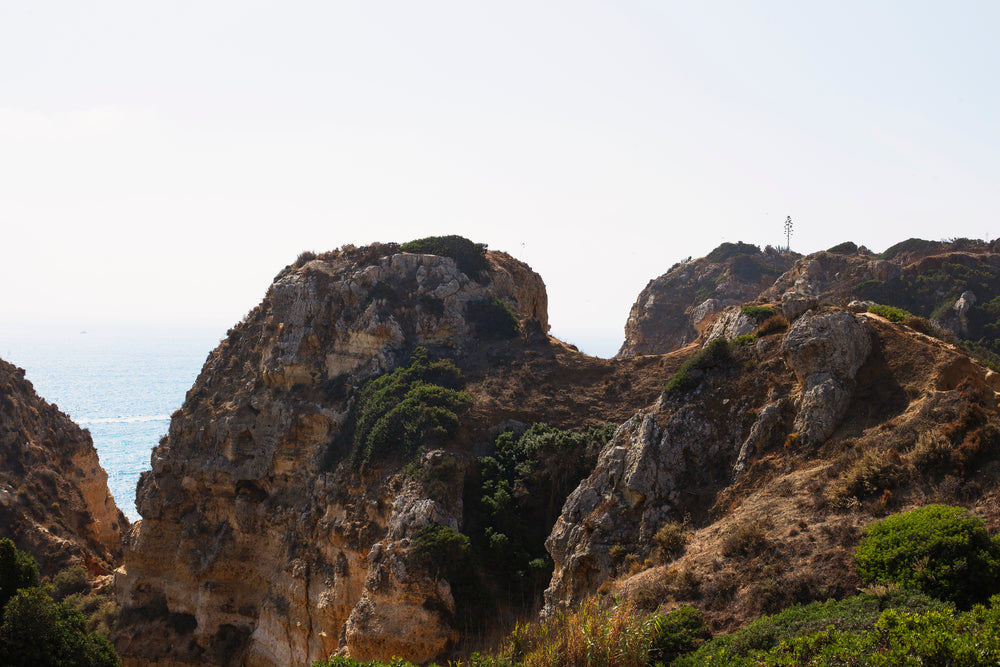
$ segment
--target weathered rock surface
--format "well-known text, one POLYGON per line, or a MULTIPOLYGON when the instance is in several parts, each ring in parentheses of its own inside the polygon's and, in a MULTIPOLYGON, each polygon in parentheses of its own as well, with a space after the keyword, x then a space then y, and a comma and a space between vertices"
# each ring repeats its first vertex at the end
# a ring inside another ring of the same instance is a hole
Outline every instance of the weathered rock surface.
POLYGON ((828 251, 801 256, 744 244, 724 244, 704 258, 683 262, 647 285, 632 307, 618 358, 665 353, 682 347, 697 339, 725 308, 756 300, 779 304, 783 315, 790 321, 823 304, 844 305, 852 301, 868 301, 901 307, 918 316, 929 318, 964 339, 996 338, 990 332, 996 323, 997 306, 987 307, 984 295, 1000 291, 1000 244, 959 239, 949 243, 911 239, 895 245, 879 256, 853 244, 844 244, 828 251))
POLYGON ((752 301, 793 265, 796 256, 781 253, 769 247, 764 252, 754 245, 726 243, 704 258, 684 262, 674 266, 665 274, 651 281, 641 292, 631 310, 625 328, 625 340, 617 355, 620 360, 641 355, 666 353, 693 342, 712 321, 710 316, 728 307, 752 301))
POLYGON ((462 514, 460 499, 446 507, 374 468, 361 474, 356 466, 339 465, 332 446, 347 414, 350 387, 391 368, 416 344, 457 354, 475 344, 477 323, 468 316, 471 301, 496 298, 543 330, 547 327, 544 284, 532 270, 502 253, 488 253, 489 277, 481 283, 466 276, 449 257, 398 253, 388 245, 314 258, 279 274, 263 303, 211 354, 183 409, 174 415, 168 434, 152 454, 152 471, 143 474, 136 496, 141 517, 129 536, 124 566, 117 572, 117 589, 128 614, 139 620, 115 639, 127 664, 221 664, 276 665, 307 664, 339 650, 367 657, 403 654, 423 662, 444 651, 454 639, 448 584, 406 565, 406 545, 414 530, 430 521, 457 526, 462 514))
POLYGON ((854 315, 846 311, 831 309, 804 315, 796 321, 782 340, 781 353, 803 387, 798 398, 798 412, 793 427, 804 444, 821 443, 834 431, 850 403, 856 373, 866 361, 871 350, 870 333, 854 315))
POLYGON ((31 554, 38 562, 43 574, 50 574, 71 564, 81 564, 93 575, 109 575, 122 558, 122 533, 128 529, 128 521, 116 506, 107 486, 107 474, 101 467, 89 433, 81 429, 56 407, 36 395, 23 370, 0 359, 0 530, 2 536, 11 538, 19 548, 31 554))
MULTIPOLYGON (((967 437, 966 427, 981 429, 973 438, 986 438, 996 457, 1000 417, 987 370, 953 346, 879 317, 828 307, 802 314, 785 334, 766 335, 749 345, 733 345, 731 362, 706 372, 697 387, 681 395, 665 395, 622 425, 601 454, 593 472, 570 495, 546 543, 556 566, 545 596, 544 616, 570 607, 619 580, 611 592, 633 596, 638 591, 661 602, 689 602, 705 609, 722 625, 767 611, 770 598, 789 602, 821 599, 832 590, 850 594, 858 585, 850 558, 853 537, 842 544, 837 535, 856 536, 859 518, 827 503, 844 501, 831 488, 876 504, 897 497, 903 502, 927 502, 927 488, 913 466, 915 443, 924 432, 942 433, 956 443, 967 437), (654 535, 667 521, 683 521, 692 541, 681 558, 626 579, 623 552, 636 562, 658 554, 654 535), (838 476, 850 476, 835 464, 869 449, 880 452, 894 473, 858 491, 838 476), (742 530, 757 537, 758 550, 746 554, 738 539, 742 530), (970 426, 956 427, 951 420, 958 414, 977 415, 970 426), (803 533, 812 525, 830 522, 829 532, 803 533), (912 487, 902 481, 916 474, 912 487)), ((980 508, 994 516, 994 490, 980 508)), ((982 478, 997 481, 996 466, 983 468, 982 478)))

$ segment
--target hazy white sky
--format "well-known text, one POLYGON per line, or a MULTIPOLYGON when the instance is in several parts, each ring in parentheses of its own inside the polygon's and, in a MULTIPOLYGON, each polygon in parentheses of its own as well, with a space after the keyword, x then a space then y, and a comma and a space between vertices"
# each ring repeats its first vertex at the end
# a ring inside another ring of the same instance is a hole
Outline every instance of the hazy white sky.
POLYGON ((723 241, 783 244, 782 222, 793 216, 793 249, 809 253, 849 239, 878 251, 906 237, 999 237, 1000 183, 1000 2, 596 2, 468 2, 248 2, 61 2, 0 0, 0 323, 12 327, 30 323, 95 329, 127 322, 215 328, 220 336, 260 300, 274 275, 302 251, 457 232, 528 262, 547 282, 553 333, 595 355, 615 353, 630 305, 647 282, 687 255, 701 256, 723 241))

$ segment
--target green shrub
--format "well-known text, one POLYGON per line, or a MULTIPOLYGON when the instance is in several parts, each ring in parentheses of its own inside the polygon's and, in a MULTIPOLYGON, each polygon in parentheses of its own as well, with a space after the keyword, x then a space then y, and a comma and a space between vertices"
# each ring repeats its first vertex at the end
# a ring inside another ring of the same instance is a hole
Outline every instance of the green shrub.
POLYGON ((741 312, 751 318, 758 322, 758 324, 780 313, 774 307, 762 305, 746 305, 741 308, 741 312))
POLYGON ((472 397, 460 389, 464 381, 460 370, 449 360, 431 360, 426 349, 418 346, 413 352, 408 364, 367 382, 358 392, 346 427, 340 437, 349 441, 354 458, 364 463, 391 457, 406 459, 414 456, 421 447, 445 442, 454 436, 459 424, 457 412, 472 402, 472 397))
POLYGON ((39 585, 39 576, 37 567, 34 560, 28 555, 18 550, 10 539, 4 537, 0 542, 0 611, 7 603, 20 589, 34 587, 39 585))
POLYGON ((830 248, 825 252, 837 254, 852 254, 857 253, 859 249, 857 245, 851 241, 847 241, 830 248))
MULTIPOLYGON (((826 631, 854 633, 870 630, 886 608, 917 613, 950 609, 943 603, 913 591, 893 590, 882 596, 863 594, 840 600, 831 600, 789 607, 777 614, 760 617, 742 629, 727 635, 718 636, 706 642, 696 651, 675 661, 673 667, 694 667, 704 665, 755 665, 776 663, 752 661, 749 657, 763 654, 798 638, 826 631)), ((807 664, 787 662, 778 664, 807 664)))
POLYGON ((439 576, 450 578, 456 572, 466 568, 470 549, 470 541, 467 536, 443 525, 429 524, 418 531, 410 545, 410 553, 414 561, 434 572, 439 576))
POLYGON ((121 663, 109 640, 86 631, 84 618, 80 613, 54 601, 41 589, 36 587, 23 589, 9 600, 3 611, 3 620, 0 626, 0 663, 8 667, 35 667, 47 665, 58 665, 62 667, 115 667, 121 663))
POLYGON ((942 245, 942 243, 915 238, 910 238, 892 246, 877 257, 887 260, 906 252, 925 251, 933 251, 939 249, 942 245))
POLYGON ((700 379, 707 370, 724 367, 732 360, 732 352, 729 342, 723 338, 717 338, 686 361, 667 383, 664 388, 664 392, 669 396, 677 395, 692 390, 700 384, 700 379))
POLYGON ((982 520, 962 508, 943 505, 930 505, 912 511, 891 516, 870 526, 857 549, 855 559, 859 575, 866 582, 894 583, 923 591, 932 596, 951 601, 965 608, 974 603, 983 602, 1000 589, 1000 543, 989 535, 982 520))
POLYGON ((488 269, 488 263, 486 259, 487 244, 478 244, 456 234, 446 236, 435 236, 419 239, 405 243, 400 246, 401 251, 411 253, 430 254, 447 257, 454 259, 459 269, 469 277, 481 282, 488 269))
POLYGON ((733 344, 743 346, 751 344, 757 340, 757 334, 743 334, 733 339, 733 344))
POLYGON ((972 667, 1000 665, 1000 633, 997 629, 1000 613, 980 607, 968 614, 956 614, 946 611, 929 611, 922 614, 907 614, 891 609, 884 611, 872 628, 857 632, 844 632, 828 629, 793 638, 765 652, 753 654, 744 662, 727 663, 735 665, 863 665, 893 667, 900 665, 931 665, 972 667))
POLYGON ((56 574, 52 581, 53 590, 52 593, 54 598, 58 601, 62 601, 70 595, 82 593, 90 588, 85 570, 79 566, 73 566, 62 570, 56 574))
POLYGON ((692 652, 712 636, 706 625, 700 611, 688 605, 684 605, 664 615, 654 616, 651 621, 653 626, 652 645, 649 656, 650 661, 665 664, 669 664, 679 656, 692 652))
POLYGON ((505 302, 496 298, 480 299, 469 301, 467 307, 469 318, 480 337, 490 339, 501 339, 514 337, 520 332, 520 325, 516 315, 505 302))
POLYGON ((515 594, 523 593, 533 599, 548 585, 553 565, 544 545, 568 495, 592 469, 599 453, 613 436, 615 424, 583 431, 560 430, 543 424, 534 424, 519 437, 511 432, 502 433, 496 438, 494 452, 477 460, 481 489, 479 508, 483 533, 477 540, 486 551, 483 560, 491 574, 502 578, 502 589, 515 594))
POLYGON ((868 312, 881 316, 895 323, 901 323, 914 316, 910 313, 902 308, 879 304, 874 304, 868 307, 868 312))
POLYGON ((741 242, 732 243, 728 242, 724 242, 708 254, 706 258, 709 262, 716 263, 720 263, 737 256, 742 255, 758 255, 762 253, 758 246, 741 242))

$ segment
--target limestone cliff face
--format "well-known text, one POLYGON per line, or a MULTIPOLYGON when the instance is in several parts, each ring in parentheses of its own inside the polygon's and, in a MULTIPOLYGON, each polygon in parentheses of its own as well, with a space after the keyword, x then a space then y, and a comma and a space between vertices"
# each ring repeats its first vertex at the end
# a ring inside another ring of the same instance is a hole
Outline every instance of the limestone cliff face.
MULTIPOLYGON (((449 257, 400 253, 395 246, 379 245, 303 258, 278 276, 265 299, 209 357, 183 408, 173 416, 168 434, 152 452, 152 471, 142 474, 136 501, 142 518, 128 536, 124 566, 118 571, 116 585, 129 622, 115 642, 127 665, 305 665, 339 651, 363 659, 401 655, 418 662, 432 659, 454 642, 454 603, 447 583, 412 565, 407 548, 416 531, 430 523, 458 528, 462 517, 461 494, 447 499, 429 499, 418 482, 377 466, 342 465, 332 446, 348 414, 353 387, 394 367, 416 344, 453 356, 477 347, 479 339, 470 304, 497 299, 538 330, 547 329, 545 285, 530 268, 502 253, 487 253, 488 275, 470 278, 449 257)), ((466 468, 462 463, 451 486, 461 490, 466 468)))
POLYGON ((56 407, 36 395, 23 370, 0 360, 0 526, 4 537, 11 537, 19 548, 33 555, 46 575, 72 564, 83 564, 92 575, 108 575, 122 560, 122 535, 128 528, 128 521, 116 506, 107 486, 107 474, 101 467, 89 433, 81 429, 56 407))

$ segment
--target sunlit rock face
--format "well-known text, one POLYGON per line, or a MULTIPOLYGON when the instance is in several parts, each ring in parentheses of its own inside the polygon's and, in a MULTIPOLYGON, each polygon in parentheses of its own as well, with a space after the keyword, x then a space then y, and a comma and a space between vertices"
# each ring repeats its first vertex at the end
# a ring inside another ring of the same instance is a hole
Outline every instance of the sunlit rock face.
POLYGON ((51 574, 64 567, 75 564, 83 565, 92 576, 108 575, 122 560, 122 533, 128 530, 128 521, 116 506, 107 486, 107 475, 101 466, 89 432, 80 428, 56 407, 37 396, 23 370, 0 359, 0 534, 14 540, 18 547, 34 556, 45 574, 51 574))
MULTIPOLYGON (((418 662, 430 660, 454 643, 454 603, 448 585, 407 562, 407 549, 415 531, 430 522, 458 527, 462 515, 461 496, 444 500, 427 498, 414 480, 371 466, 362 471, 333 446, 349 412, 353 389, 367 379, 394 368, 416 344, 455 354, 477 344, 476 323, 469 318, 469 303, 497 299, 521 319, 547 330, 545 287, 537 273, 501 252, 486 253, 487 271, 470 278, 449 257, 403 253, 396 247, 378 245, 304 258, 278 275, 263 302, 212 352, 181 410, 173 415, 169 431, 152 454, 152 469, 141 476, 136 501, 142 518, 128 535, 124 566, 117 571, 117 589, 127 620, 114 642, 128 665, 305 665, 338 651, 364 658, 403 655, 418 662)), ((460 489, 465 468, 459 467, 454 485, 460 489)))

